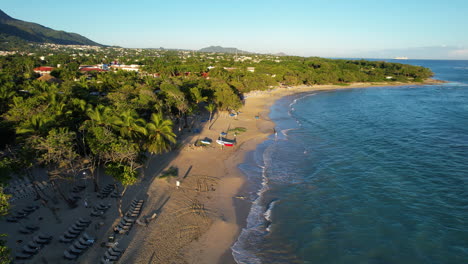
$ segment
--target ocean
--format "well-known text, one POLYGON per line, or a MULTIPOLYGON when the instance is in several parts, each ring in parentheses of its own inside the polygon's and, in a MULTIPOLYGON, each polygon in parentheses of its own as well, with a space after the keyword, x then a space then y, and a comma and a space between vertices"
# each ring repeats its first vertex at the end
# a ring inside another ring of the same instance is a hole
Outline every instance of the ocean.
POLYGON ((278 133, 257 147, 240 167, 249 181, 249 190, 252 206, 247 222, 232 250, 236 263, 373 263, 377 264, 396 263, 468 263, 468 61, 407 60, 403 62, 428 67, 436 74, 434 78, 447 81, 439 85, 365 88, 297 94, 280 99, 271 108, 270 118, 275 122, 278 133))

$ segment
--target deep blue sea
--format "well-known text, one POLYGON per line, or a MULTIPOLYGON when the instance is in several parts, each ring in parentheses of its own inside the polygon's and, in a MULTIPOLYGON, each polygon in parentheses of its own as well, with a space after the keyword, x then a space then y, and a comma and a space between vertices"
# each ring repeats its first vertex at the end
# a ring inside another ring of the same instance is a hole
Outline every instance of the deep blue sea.
POLYGON ((468 61, 407 60, 402 62, 429 67, 435 74, 435 78, 448 81, 444 84, 425 86, 383 87, 307 93, 282 98, 272 107, 270 117, 276 123, 278 135, 273 135, 253 152, 240 167, 248 177, 252 204, 246 226, 232 249, 237 263, 317 263, 321 264, 342 263, 408 264, 427 263, 468 263, 468 61))

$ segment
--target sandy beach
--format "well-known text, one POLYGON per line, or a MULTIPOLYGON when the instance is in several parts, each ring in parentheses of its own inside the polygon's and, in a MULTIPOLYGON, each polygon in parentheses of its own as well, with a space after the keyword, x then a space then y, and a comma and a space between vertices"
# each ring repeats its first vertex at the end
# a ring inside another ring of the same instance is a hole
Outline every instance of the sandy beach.
MULTIPOLYGON (((279 98, 296 93, 341 89, 422 84, 392 83, 357 83, 347 86, 328 85, 288 87, 246 94, 245 104, 235 117, 226 112, 216 113, 211 122, 194 122, 201 133, 185 133, 176 149, 166 154, 152 157, 147 163, 141 181, 128 189, 122 201, 122 208, 124 212, 128 210, 133 199, 145 200, 139 219, 142 223, 146 218, 151 220, 141 224, 136 224, 125 234, 116 235, 119 248, 126 249, 118 263, 198 263, 202 264, 217 263, 235 263, 230 250, 245 223, 250 205, 247 200, 246 179, 237 166, 243 162, 247 154, 274 132, 274 124, 268 117, 270 107, 279 98), (222 147, 215 142, 222 132, 228 133, 225 138, 237 141, 233 147, 222 147), (172 166, 178 170, 177 176, 161 178, 159 174, 172 166), (206 138, 212 139, 212 144, 196 147, 195 142, 206 138), (232 129, 241 128, 235 134, 232 129)), ((78 215, 89 218, 90 207, 99 203, 110 204, 111 208, 105 215, 93 220, 92 228, 86 231, 96 238, 96 244, 89 249, 78 259, 79 263, 98 263, 107 249, 99 246, 113 233, 113 228, 120 220, 117 209, 117 198, 108 198, 101 200, 96 198, 89 185, 82 195, 90 204, 86 206, 80 203, 80 208, 69 209, 59 202, 41 207, 37 214, 40 218, 27 218, 24 223, 5 223, 0 231, 7 233, 15 228, 30 222, 34 224, 41 220, 41 231, 52 234, 66 230, 78 215), (44 223, 55 223, 50 226, 44 223)), ((60 244, 57 237, 29 263, 77 263, 63 260, 63 252, 69 245, 60 244)), ((18 239, 27 241, 28 236, 22 237, 15 235, 8 242, 14 253, 20 250, 23 245, 18 239)), ((101 184, 111 183, 113 179, 103 178, 101 184)), ((427 80, 424 84, 440 83, 435 80, 427 80)), ((15 207, 28 203, 19 201, 15 207)))

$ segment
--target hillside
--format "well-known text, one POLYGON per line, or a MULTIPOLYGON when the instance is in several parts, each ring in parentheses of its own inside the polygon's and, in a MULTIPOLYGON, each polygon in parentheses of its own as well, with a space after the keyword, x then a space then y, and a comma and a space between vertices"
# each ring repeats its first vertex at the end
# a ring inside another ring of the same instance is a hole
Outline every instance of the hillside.
POLYGON ((218 53, 223 53, 236 54, 234 53, 243 54, 250 54, 253 52, 243 51, 236 48, 230 47, 212 46, 209 47, 203 48, 199 50, 199 52, 203 52, 218 53))
POLYGON ((88 45, 103 46, 79 34, 55 30, 36 23, 28 22, 12 18, 1 10, 0 11, 0 41, 20 40, 25 41, 43 43, 50 43, 68 45, 88 45))

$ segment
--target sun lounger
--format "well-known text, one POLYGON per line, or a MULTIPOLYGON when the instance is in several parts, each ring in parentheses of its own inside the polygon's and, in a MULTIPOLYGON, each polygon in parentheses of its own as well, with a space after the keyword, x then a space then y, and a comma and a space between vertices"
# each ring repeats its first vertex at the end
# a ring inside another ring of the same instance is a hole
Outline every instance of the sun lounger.
POLYGON ((73 238, 73 239, 77 238, 79 234, 73 234, 67 231, 67 232, 64 233, 65 238, 73 238))
POLYGON ((48 234, 40 233, 38 235, 39 238, 44 239, 52 240, 53 236, 48 234))
POLYGON ((111 248, 110 247, 107 251, 109 255, 114 256, 120 258, 120 257, 122 254, 122 252, 115 251, 111 248))
POLYGON ((70 234, 78 236, 81 232, 80 230, 76 230, 70 227, 71 228, 68 228, 67 232, 71 233, 70 234))
POLYGON ((21 227, 18 231, 23 234, 30 234, 34 232, 29 229, 25 227, 21 227))
POLYGON ((90 224, 91 222, 91 220, 86 218, 81 218, 81 217, 77 220, 80 221, 82 223, 86 223, 90 224))
POLYGON ((38 237, 40 236, 35 236, 33 239, 34 242, 40 244, 47 244, 51 241, 48 239, 43 239, 38 237))
POLYGON ((114 261, 116 261, 120 258, 119 257, 110 255, 107 251, 106 251, 104 255, 104 258, 107 259, 114 261))
POLYGON ((84 233, 83 236, 84 239, 89 240, 95 241, 95 238, 92 237, 86 233, 84 233))
POLYGON ((73 238, 68 238, 63 235, 61 237, 60 235, 59 241, 63 243, 69 243, 73 241, 75 239, 73 238))
POLYGON ((88 246, 92 245, 94 241, 92 241, 92 242, 88 240, 83 237, 80 237, 78 241, 79 243, 83 245, 88 246))
POLYGON ((27 245, 26 245, 22 247, 23 252, 25 253, 32 254, 36 254, 38 252, 39 248, 32 248, 27 245))
POLYGON ((18 218, 17 218, 13 216, 8 216, 6 219, 7 222, 18 222, 18 218))
POLYGON ((32 249, 40 249, 41 247, 41 246, 33 241, 30 241, 25 245, 32 249))
POLYGON ((96 216, 96 217, 104 215, 104 212, 102 211, 97 210, 93 210, 90 214, 92 216, 96 216))
POLYGON ((33 254, 22 252, 18 253, 17 253, 15 257, 17 259, 27 259, 31 258, 34 254, 33 254))
POLYGON ((89 226, 90 225, 86 223, 82 223, 78 221, 76 222, 75 222, 74 226, 76 226, 76 227, 85 229, 88 225, 89 226))
POLYGON ((71 228, 75 230, 83 231, 85 228, 85 227, 79 225, 75 223, 76 224, 73 224, 71 228))
POLYGON ((30 230, 33 231, 39 230, 39 226, 33 225, 26 225, 25 227, 30 230))
POLYGON ((84 244, 86 245, 81 244, 78 239, 77 241, 75 241, 72 245, 76 248, 81 250, 85 250, 84 249, 88 248, 88 245, 84 244))
POLYGON ((132 219, 128 217, 124 216, 123 219, 124 220, 127 222, 131 222, 131 223, 135 222, 135 219, 132 219))
POLYGON ((73 260, 77 258, 78 256, 71 253, 67 250, 65 250, 64 253, 64 258, 71 260, 73 260))
POLYGON ((73 245, 71 245, 68 249, 69 252, 73 254, 78 255, 84 252, 83 251, 83 250, 77 248, 73 245))

